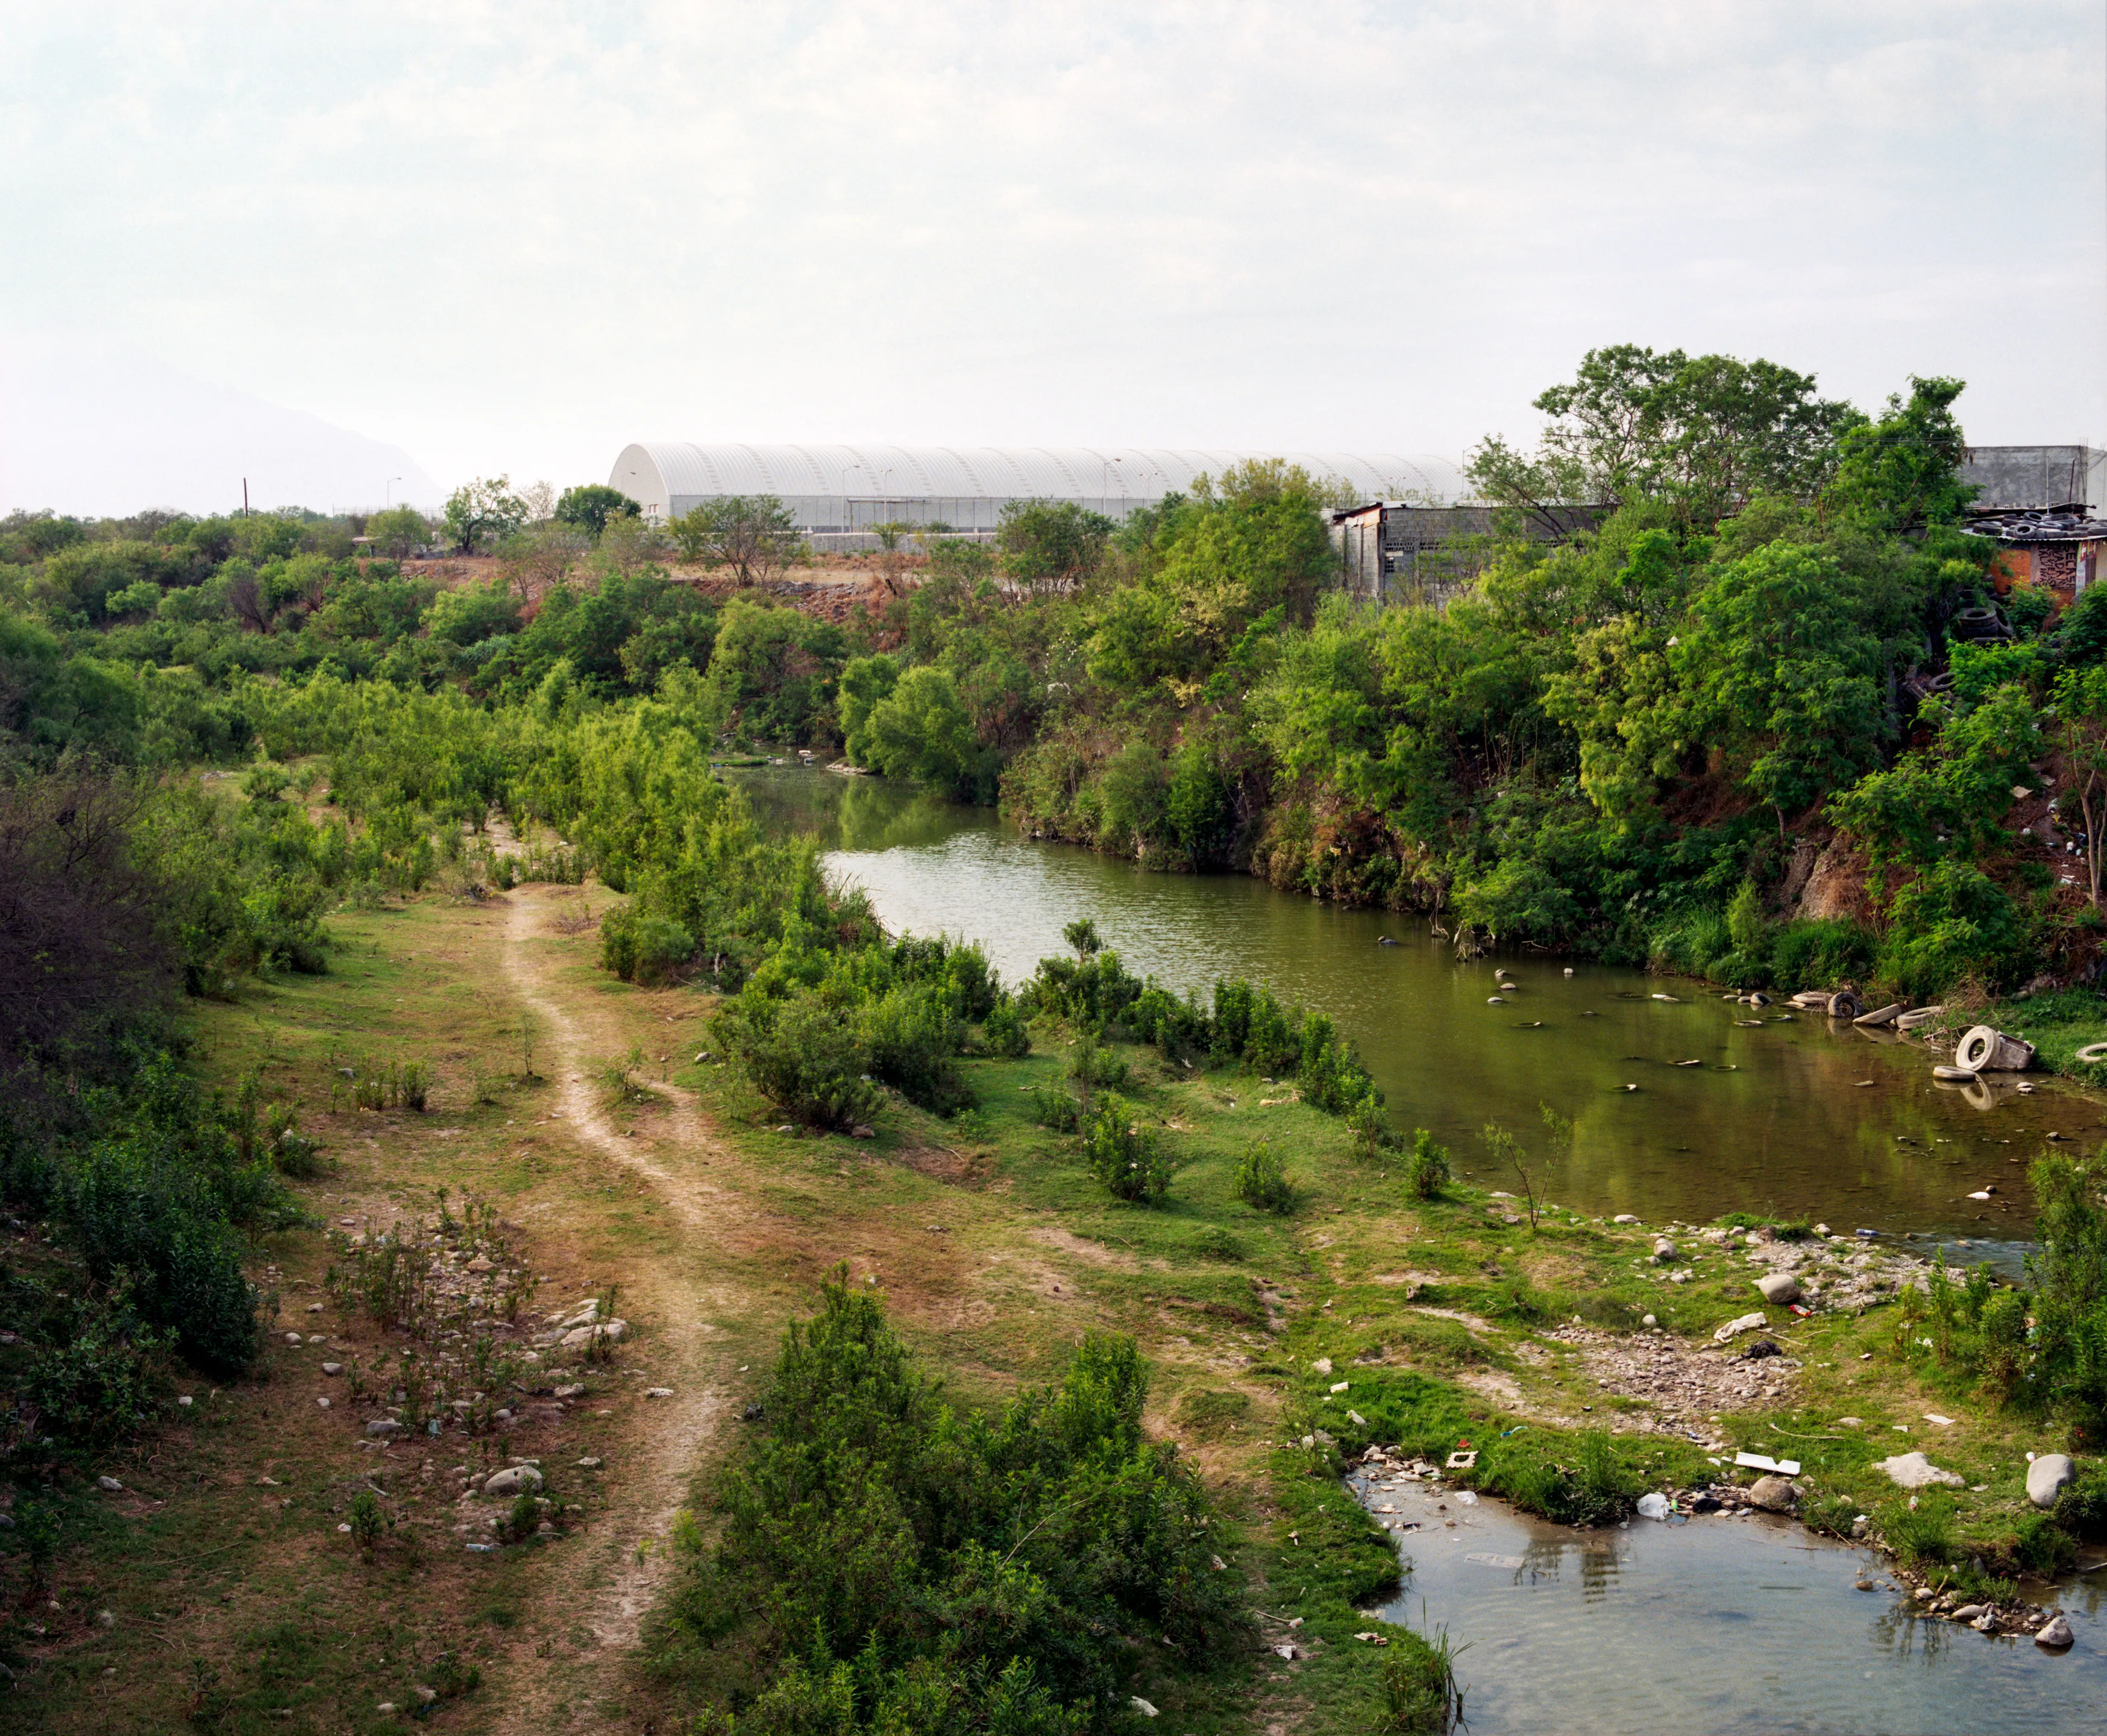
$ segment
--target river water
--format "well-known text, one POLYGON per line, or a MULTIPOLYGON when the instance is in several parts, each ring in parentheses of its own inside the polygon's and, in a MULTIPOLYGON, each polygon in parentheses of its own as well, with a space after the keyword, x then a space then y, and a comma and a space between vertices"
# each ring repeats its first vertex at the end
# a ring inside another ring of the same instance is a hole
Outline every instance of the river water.
MULTIPOLYGON (((1245 975, 1331 1014, 1361 1050, 1399 1127, 1431 1127, 1486 1185, 1513 1185, 1485 1168, 1480 1129, 1496 1120, 1530 1142, 1548 1199, 1600 1216, 1629 1211, 1654 1224, 1747 1210, 1942 1241, 1955 1258, 2015 1267, 2033 1218, 2024 1167, 2051 1131, 2088 1146, 2107 1133, 2107 1118, 2089 1098, 2052 1086, 1941 1087, 1924 1048, 1801 1014, 1741 1026, 1750 1014, 1696 983, 1518 952, 1462 964, 1417 920, 1330 906, 1238 876, 1161 875, 1074 848, 1022 839, 992 815, 881 782, 787 767, 735 773, 766 824, 820 834, 833 879, 865 888, 888 929, 977 940, 1013 983, 1064 947, 1062 925, 1088 915, 1130 969, 1204 994, 1219 976, 1245 975), (1552 1153, 1541 1135, 1543 1106, 1574 1123, 1570 1147, 1552 1153), (1494 1005, 1495 962, 1520 985, 1494 1005)), ((1883 1579, 1877 1558, 1763 1516, 1572 1531, 1485 1501, 1467 1504, 1413 1488, 1377 1491, 1357 1474, 1355 1498, 1395 1506, 1405 1588, 1384 1615, 1469 1644, 1459 1668, 1474 1736, 1808 1732, 1838 1736, 2057 1732, 2107 1726, 2107 1572, 2074 1579, 2055 1591, 2078 1636, 2066 1655, 1915 1617, 1895 1592, 1853 1590, 1862 1575, 1883 1579)))
POLYGON ((2064 1608, 2077 1637, 2068 1653, 2046 1653, 2029 1639, 1989 1636, 1913 1612, 1876 1554, 1822 1540, 1792 1522, 1754 1513, 1574 1531, 1521 1515, 1502 1504, 1407 1482, 1384 1487, 1357 1473, 1352 1487, 1395 1527, 1407 1571, 1402 1592, 1381 1611, 1386 1619, 1430 1632, 1444 1626, 1467 1649, 1458 1664, 1473 1736, 1557 1732, 1557 1736, 1776 1736, 1801 1731, 1829 1736, 2029 1736, 2099 1729, 2107 1720, 2107 1648, 2102 1645, 2102 1574, 2085 1575, 2041 1599, 2064 1608), (1879 1589, 1855 1590, 1861 1576, 1879 1589))
POLYGON ((1923 1046, 1773 1005, 1760 1023, 1704 985, 1580 962, 1517 951, 1464 963, 1418 919, 1339 907, 1241 876, 1163 875, 1074 847, 1022 839, 994 816, 883 782, 787 767, 735 774, 766 822, 820 835, 834 879, 865 888, 889 929, 977 940, 1010 982, 1030 976, 1040 957, 1064 951, 1063 924, 1088 915, 1130 969, 1205 994, 1217 978, 1242 974, 1330 1014, 1360 1048, 1399 1128, 1428 1127, 1454 1149, 1459 1169, 1488 1186, 1516 1185, 1487 1167, 1481 1129, 1496 1120, 1524 1140, 1546 1199, 1597 1216, 1631 1212, 1651 1224, 1746 1211, 1944 1241, 1956 1260, 2014 1268, 2033 1217, 2024 1167, 2051 1131, 2089 1148, 2107 1133, 2100 1105, 2044 1082, 2027 1095, 2010 1084, 1956 1088, 1935 1082, 1923 1046), (1570 1143, 1554 1150, 1540 1115, 1546 1106, 1573 1124, 1570 1143), (1496 963, 1520 984, 1493 1005, 1496 963))

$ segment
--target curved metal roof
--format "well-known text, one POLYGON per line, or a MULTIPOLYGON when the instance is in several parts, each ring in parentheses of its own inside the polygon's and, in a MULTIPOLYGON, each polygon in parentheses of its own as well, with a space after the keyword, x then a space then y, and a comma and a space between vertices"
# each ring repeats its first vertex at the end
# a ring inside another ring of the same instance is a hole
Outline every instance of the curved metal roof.
POLYGON ((624 449, 609 482, 641 499, 640 485, 664 503, 676 497, 772 494, 782 498, 836 497, 877 500, 1028 498, 1152 501, 1170 492, 1189 492, 1195 479, 1253 457, 1281 457, 1321 478, 1338 478, 1369 500, 1413 494, 1441 504, 1467 497, 1466 483, 1454 461, 1422 455, 1313 452, 1255 452, 1220 449, 925 447, 641 443, 624 449))

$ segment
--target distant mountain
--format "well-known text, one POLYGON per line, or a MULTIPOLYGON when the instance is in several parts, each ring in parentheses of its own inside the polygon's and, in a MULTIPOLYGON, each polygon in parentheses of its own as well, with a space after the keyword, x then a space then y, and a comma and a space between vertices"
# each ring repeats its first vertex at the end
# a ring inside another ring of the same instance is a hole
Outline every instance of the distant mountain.
POLYGON ((199 380, 132 349, 99 347, 83 340, 0 334, 0 510, 52 508, 65 514, 108 517, 157 506, 204 513, 239 508, 245 476, 252 506, 370 510, 388 500, 437 508, 445 493, 403 450, 226 387, 199 380))

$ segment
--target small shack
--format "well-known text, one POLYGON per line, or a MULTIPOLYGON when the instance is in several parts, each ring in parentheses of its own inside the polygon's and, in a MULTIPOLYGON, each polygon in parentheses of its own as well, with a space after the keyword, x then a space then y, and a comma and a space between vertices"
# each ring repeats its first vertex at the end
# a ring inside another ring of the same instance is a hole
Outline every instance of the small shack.
POLYGON ((1332 514, 1332 536, 1340 551, 1349 589, 1357 596, 1382 602, 1439 604, 1476 578, 1488 565, 1501 535, 1518 529, 1530 539, 1548 543, 1564 542, 1599 523, 1608 507, 1557 505, 1518 513, 1486 505, 1433 506, 1404 501, 1377 500, 1332 514))

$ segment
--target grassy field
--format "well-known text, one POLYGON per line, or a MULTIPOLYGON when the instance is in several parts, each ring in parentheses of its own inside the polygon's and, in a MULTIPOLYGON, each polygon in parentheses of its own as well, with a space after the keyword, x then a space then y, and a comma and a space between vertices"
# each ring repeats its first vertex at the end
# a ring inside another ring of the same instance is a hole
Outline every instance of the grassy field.
MULTIPOLYGON (((252 1073, 322 1141, 325 1174, 298 1186, 317 1223, 257 1248, 254 1268, 279 1309, 268 1365, 237 1386, 178 1385, 192 1401, 132 1450, 55 1485, 16 1515, 57 1527, 49 1563, 5 1558, 10 1718, 22 1730, 362 1730, 412 1716, 459 1730, 679 1729, 695 1711, 695 1677, 663 1618, 685 1509, 708 1525, 708 1479, 737 1444, 783 1329, 837 1262, 884 1292, 893 1319, 964 1404, 1052 1377, 1087 1328, 1133 1333, 1152 1363, 1151 1428, 1189 1454, 1221 1497, 1258 1635, 1301 1617, 1293 1660, 1254 1645, 1197 1680, 1137 1659, 1134 1683, 1183 1732, 1370 1729, 1381 1700, 1374 1653, 1351 1639, 1392 1575, 1390 1544, 1329 1475, 1337 1457, 1301 1441, 1492 1441, 1525 1421, 1509 1461, 1564 1464, 1598 1427, 1614 1430, 1618 1473, 1657 1487, 1715 1479, 1736 1447, 1799 1458, 1822 1513, 1881 1513, 1894 1495, 1873 1462, 1918 1445, 1965 1476, 1956 1534, 1994 1559, 2024 1511, 2024 1448, 2053 1446, 1951 1389, 1889 1306, 1771 1320, 1789 1376, 1666 1425, 1663 1402, 1618 1359, 1637 1345, 1680 1365, 1709 1351, 1715 1324, 1759 1306, 1745 1244, 1679 1231, 1675 1261, 1653 1257, 1655 1226, 1613 1226, 1456 1185, 1433 1202, 1410 1196, 1396 1152, 1359 1154, 1344 1126, 1251 1074, 1197 1073, 1123 1048, 1134 1095, 1178 1161, 1169 1200, 1156 1208, 1110 1201, 1067 1138, 1036 1125, 1030 1087, 1061 1082, 1066 1034, 1041 1024, 1027 1059, 966 1064, 981 1106, 944 1123, 891 1098, 870 1141, 785 1130, 715 1050, 707 995, 624 986, 596 968, 602 888, 530 886, 478 905, 438 898, 335 917, 330 974, 253 986, 236 1005, 194 1004, 195 1064, 227 1086, 252 1073), (596 1298, 629 1331, 601 1357, 548 1345, 504 1395, 514 1414, 483 1434, 374 1439, 406 1339, 326 1282, 346 1257, 326 1237, 437 1217, 481 1201, 519 1287, 522 1342, 596 1298), (537 1459, 550 1531, 492 1547, 505 1505, 462 1492, 465 1477, 537 1459), (344 1073, 419 1062, 434 1075, 424 1111, 349 1108, 344 1073), (1235 1167, 1257 1140, 1285 1158, 1300 1199, 1290 1214, 1259 1212, 1236 1197, 1235 1167)), ((6 1237, 10 1281, 65 1284, 34 1226, 6 1237)))

